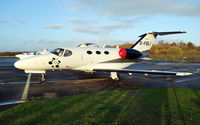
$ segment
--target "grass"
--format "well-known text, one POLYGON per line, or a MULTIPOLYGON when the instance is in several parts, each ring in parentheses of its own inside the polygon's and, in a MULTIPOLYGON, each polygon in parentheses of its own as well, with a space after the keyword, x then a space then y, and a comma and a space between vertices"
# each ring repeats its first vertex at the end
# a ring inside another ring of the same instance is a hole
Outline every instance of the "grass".
POLYGON ((69 124, 70 125, 80 125, 101 124, 114 125, 118 124, 129 125, 137 124, 148 125, 161 125, 159 124, 168 125, 200 125, 200 89, 180 88, 158 88, 156 89, 148 89, 126 90, 104 91, 96 93, 88 94, 83 94, 72 96, 63 97, 54 99, 47 99, 41 98, 28 101, 26 103, 18 105, 10 109, 0 113, 0 124, 3 125, 61 125, 69 124), (130 95, 130 93, 134 93, 136 92, 141 93, 137 96, 130 95))

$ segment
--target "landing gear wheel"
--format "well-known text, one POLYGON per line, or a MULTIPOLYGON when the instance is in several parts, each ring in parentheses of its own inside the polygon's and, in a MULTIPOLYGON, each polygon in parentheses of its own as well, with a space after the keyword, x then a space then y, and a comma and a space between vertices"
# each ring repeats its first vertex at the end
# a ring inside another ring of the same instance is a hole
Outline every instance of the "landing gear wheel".
POLYGON ((40 83, 46 83, 46 79, 45 74, 41 74, 40 81, 40 83))

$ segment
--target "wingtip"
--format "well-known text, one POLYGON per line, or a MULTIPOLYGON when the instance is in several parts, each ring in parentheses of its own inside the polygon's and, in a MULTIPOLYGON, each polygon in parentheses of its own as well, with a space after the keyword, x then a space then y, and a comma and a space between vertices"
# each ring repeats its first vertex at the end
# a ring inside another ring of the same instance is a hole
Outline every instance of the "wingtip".
POLYGON ((187 33, 187 31, 180 31, 183 33, 187 33))
POLYGON ((194 73, 185 72, 181 72, 176 74, 178 76, 188 76, 193 74, 194 73))

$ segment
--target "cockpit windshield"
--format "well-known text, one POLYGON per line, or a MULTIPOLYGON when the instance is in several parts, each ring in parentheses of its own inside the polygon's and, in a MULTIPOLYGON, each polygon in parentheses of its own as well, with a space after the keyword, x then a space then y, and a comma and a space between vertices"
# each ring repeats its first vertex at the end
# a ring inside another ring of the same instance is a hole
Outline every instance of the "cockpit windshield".
POLYGON ((73 53, 69 50, 66 50, 64 54, 64 57, 71 56, 72 54, 73 53))
POLYGON ((51 51, 52 54, 54 54, 58 56, 62 56, 64 51, 65 50, 61 48, 57 48, 57 49, 51 51))

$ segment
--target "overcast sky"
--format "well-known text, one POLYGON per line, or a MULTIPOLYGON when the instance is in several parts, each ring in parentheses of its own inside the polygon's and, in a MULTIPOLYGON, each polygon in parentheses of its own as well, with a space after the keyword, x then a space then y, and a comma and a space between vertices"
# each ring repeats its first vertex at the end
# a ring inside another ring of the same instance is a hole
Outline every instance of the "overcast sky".
POLYGON ((37 51, 46 48, 51 49, 62 46, 67 47, 73 47, 85 42, 94 42, 103 46, 106 44, 113 45, 120 44, 124 42, 129 42, 134 43, 138 38, 138 36, 146 32, 153 31, 172 31, 183 30, 189 33, 166 36, 162 36, 158 38, 171 42, 176 42, 181 41, 188 42, 190 41, 197 45, 200 45, 199 33, 200 27, 200 0, 156 0, 152 1, 148 0, 0 0, 0 51, 37 51))

